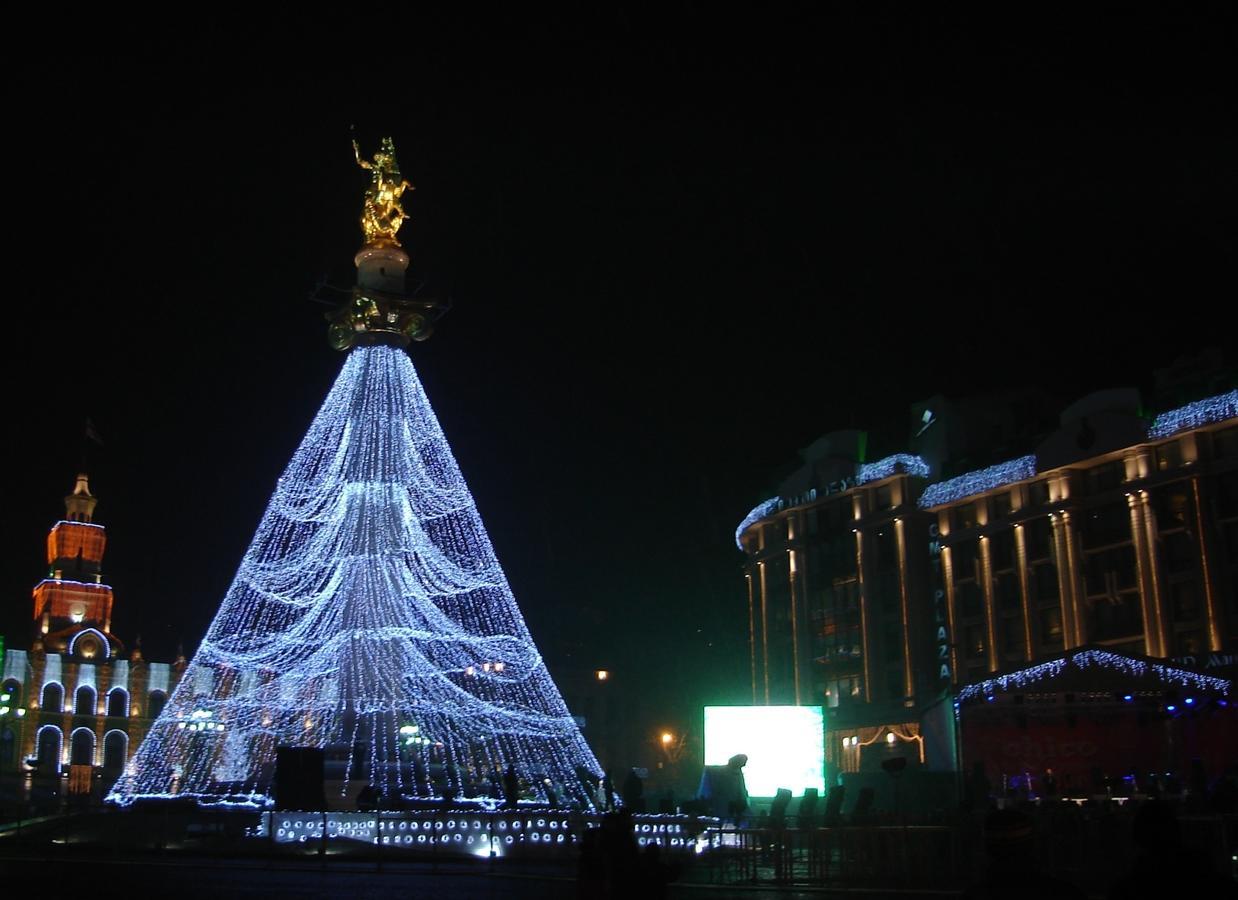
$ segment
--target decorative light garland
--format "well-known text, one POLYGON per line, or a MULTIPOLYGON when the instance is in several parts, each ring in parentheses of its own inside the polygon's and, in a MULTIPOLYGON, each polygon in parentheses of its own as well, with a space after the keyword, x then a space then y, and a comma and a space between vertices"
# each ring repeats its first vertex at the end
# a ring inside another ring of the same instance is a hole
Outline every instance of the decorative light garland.
POLYGON ((1238 417, 1238 389, 1227 393, 1197 401, 1159 415, 1154 420, 1148 431, 1149 438, 1157 439, 1167 437, 1180 431, 1189 429, 1238 417))
POLYGON ((1200 674, 1173 666, 1140 660, 1105 650, 1085 649, 1004 675, 971 684, 959 690, 956 696, 957 701, 964 702, 981 697, 991 697, 996 690, 1004 692, 1014 689, 1022 689, 1040 681, 1057 677, 1070 665, 1083 670, 1093 665, 1111 669, 1135 677, 1153 676, 1164 683, 1224 694, 1230 692, 1231 682, 1225 679, 1200 674))
POLYGON ((744 549, 741 538, 742 534, 749 526, 776 511, 780 503, 778 496, 767 500, 752 509, 739 525, 735 533, 736 546, 742 551, 744 549))
POLYGON ((467 487, 410 360, 400 349, 377 346, 354 349, 284 474, 207 635, 109 800, 126 805, 142 797, 193 797, 206 804, 266 806, 277 745, 322 747, 341 764, 340 777, 365 779, 382 795, 496 797, 508 765, 552 799, 593 807, 600 770, 533 643, 467 487), (411 724, 428 740, 412 744, 399 731, 411 724))
POLYGON ((971 472, 928 486, 917 502, 920 508, 926 509, 950 503, 1006 485, 1034 477, 1036 473, 1036 455, 1029 455, 971 472))
POLYGON ((862 464, 857 468, 856 484, 861 485, 889 477, 900 472, 915 476, 927 478, 930 473, 930 468, 927 462, 921 457, 917 455, 898 453, 874 462, 862 464))

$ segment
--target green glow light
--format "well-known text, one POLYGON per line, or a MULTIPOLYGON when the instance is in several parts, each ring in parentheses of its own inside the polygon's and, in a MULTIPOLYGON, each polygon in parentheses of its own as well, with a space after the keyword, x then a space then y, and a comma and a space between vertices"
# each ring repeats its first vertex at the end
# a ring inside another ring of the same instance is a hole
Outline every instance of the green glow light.
POLYGON ((778 788, 789 788, 795 796, 802 796, 806 787, 815 787, 822 796, 825 792, 824 741, 824 719, 822 706, 712 706, 704 708, 705 765, 725 765, 732 756, 742 753, 749 757, 743 773, 750 797, 774 797, 778 788))

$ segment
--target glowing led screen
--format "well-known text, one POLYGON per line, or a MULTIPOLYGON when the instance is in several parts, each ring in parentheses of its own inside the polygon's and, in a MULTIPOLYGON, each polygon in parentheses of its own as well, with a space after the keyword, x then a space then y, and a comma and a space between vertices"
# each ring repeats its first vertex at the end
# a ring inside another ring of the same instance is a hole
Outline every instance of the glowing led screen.
POLYGON ((815 787, 822 796, 825 792, 824 767, 824 722, 822 706, 711 706, 704 708, 705 765, 724 765, 736 754, 746 754, 749 760, 743 770, 749 795, 755 797, 774 797, 778 788, 789 788, 795 797, 802 796, 806 787, 815 787))

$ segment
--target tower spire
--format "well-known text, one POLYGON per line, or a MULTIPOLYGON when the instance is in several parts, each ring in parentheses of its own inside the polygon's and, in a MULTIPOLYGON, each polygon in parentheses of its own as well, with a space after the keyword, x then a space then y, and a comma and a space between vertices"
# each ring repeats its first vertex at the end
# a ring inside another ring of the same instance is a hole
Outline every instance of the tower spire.
POLYGON ((71 494, 65 496, 66 520, 88 523, 92 522, 93 511, 97 503, 97 498, 92 495, 89 488, 88 474, 83 472, 77 475, 75 486, 71 494))

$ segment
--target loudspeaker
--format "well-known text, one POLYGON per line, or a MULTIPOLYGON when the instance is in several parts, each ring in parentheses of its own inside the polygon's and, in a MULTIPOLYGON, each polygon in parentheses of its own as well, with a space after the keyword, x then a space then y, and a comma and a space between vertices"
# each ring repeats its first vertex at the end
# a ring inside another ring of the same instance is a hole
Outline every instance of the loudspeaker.
POLYGON ((276 759, 274 800, 276 809, 306 810, 325 810, 324 779, 324 754, 322 749, 314 748, 281 746, 276 748, 276 759))

